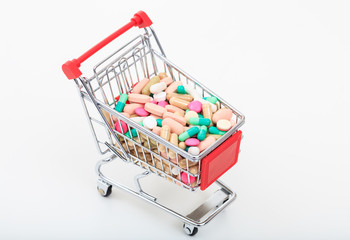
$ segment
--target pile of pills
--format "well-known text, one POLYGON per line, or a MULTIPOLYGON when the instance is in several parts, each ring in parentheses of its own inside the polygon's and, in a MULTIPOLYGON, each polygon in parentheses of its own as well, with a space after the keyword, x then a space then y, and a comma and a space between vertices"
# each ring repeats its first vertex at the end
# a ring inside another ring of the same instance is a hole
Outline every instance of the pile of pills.
MULTIPOLYGON (((180 81, 175 81, 164 73, 159 73, 159 76, 154 76, 150 79, 145 78, 136 84, 128 95, 124 93, 116 98, 117 102, 115 110, 134 121, 178 147, 193 155, 198 155, 213 144, 219 138, 229 130, 237 123, 232 119, 233 115, 232 109, 224 108, 219 109, 219 103, 217 98, 213 96, 203 98, 199 92, 194 88, 184 84, 180 81)), ((163 157, 174 163, 178 163, 181 168, 187 169, 187 164, 192 174, 197 174, 199 165, 190 161, 183 163, 181 156, 176 161, 176 153, 169 149, 169 158, 165 146, 159 145, 158 149, 163 157)), ((119 121, 113 117, 113 122, 116 131, 129 137, 137 139, 137 131, 133 128, 129 133, 127 125, 124 121, 119 121)), ((169 174, 176 175, 186 184, 195 182, 195 178, 191 176, 189 178, 185 172, 180 173, 176 168, 171 169, 164 163, 163 168, 169 174)), ((143 143, 146 147, 153 148, 157 148, 157 144, 153 141, 144 141, 143 143)), ((150 154, 140 154, 139 157, 144 160, 152 161, 150 154)), ((157 160, 156 165, 162 164, 157 160)), ((145 135, 140 137, 146 139, 145 135)))

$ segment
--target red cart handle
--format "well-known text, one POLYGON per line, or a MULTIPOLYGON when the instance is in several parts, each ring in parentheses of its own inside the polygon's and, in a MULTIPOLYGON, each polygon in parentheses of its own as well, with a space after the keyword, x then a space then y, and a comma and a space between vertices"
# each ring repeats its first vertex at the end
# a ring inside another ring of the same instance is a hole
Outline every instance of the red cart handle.
POLYGON ((67 62, 62 65, 62 69, 68 79, 74 79, 80 77, 82 73, 79 68, 82 63, 98 51, 115 39, 130 29, 135 26, 142 28, 149 27, 152 23, 152 22, 146 13, 142 11, 138 11, 130 21, 130 22, 125 25, 109 36, 97 44, 78 58, 67 62))

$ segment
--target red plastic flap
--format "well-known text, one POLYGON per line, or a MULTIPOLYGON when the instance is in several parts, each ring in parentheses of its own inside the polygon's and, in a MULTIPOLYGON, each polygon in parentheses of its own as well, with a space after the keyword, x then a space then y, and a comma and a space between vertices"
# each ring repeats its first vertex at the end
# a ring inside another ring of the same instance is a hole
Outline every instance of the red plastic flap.
POLYGON ((201 190, 205 190, 208 187, 220 177, 228 170, 236 164, 238 160, 238 156, 239 152, 242 133, 241 131, 238 131, 230 137, 223 143, 209 154, 209 155, 202 159, 201 172, 202 170, 201 177, 201 190))

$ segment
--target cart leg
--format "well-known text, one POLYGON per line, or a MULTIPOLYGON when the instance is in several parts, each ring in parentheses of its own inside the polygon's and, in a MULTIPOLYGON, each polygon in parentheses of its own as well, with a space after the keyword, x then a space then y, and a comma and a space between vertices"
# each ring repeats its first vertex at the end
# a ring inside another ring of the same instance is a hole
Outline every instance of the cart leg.
POLYGON ((134 181, 140 195, 142 195, 150 200, 154 201, 158 200, 156 198, 144 192, 141 187, 139 180, 144 177, 148 176, 151 173, 148 171, 146 171, 142 173, 137 175, 134 177, 134 181))
POLYGON ((186 234, 190 236, 193 236, 198 233, 198 228, 192 225, 190 225, 186 223, 183 224, 183 229, 186 234))
POLYGON ((109 184, 105 182, 101 179, 98 179, 97 182, 97 188, 101 195, 105 197, 108 197, 112 192, 112 185, 109 184))

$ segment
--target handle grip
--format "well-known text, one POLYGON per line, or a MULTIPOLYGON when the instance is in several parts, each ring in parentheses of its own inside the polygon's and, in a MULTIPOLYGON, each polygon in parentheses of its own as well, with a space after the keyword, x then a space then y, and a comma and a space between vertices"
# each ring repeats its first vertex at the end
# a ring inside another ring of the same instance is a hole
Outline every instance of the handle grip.
POLYGON ((133 18, 131 18, 130 22, 125 25, 97 44, 82 55, 76 59, 68 61, 62 65, 62 69, 64 73, 68 79, 74 79, 80 77, 82 73, 79 68, 82 63, 98 51, 104 47, 112 41, 130 29, 135 26, 142 28, 149 27, 152 23, 152 22, 146 13, 142 11, 138 11, 138 12, 134 14, 133 18))

